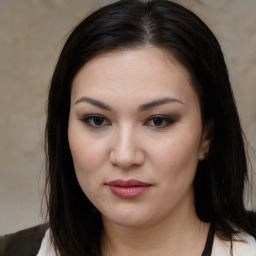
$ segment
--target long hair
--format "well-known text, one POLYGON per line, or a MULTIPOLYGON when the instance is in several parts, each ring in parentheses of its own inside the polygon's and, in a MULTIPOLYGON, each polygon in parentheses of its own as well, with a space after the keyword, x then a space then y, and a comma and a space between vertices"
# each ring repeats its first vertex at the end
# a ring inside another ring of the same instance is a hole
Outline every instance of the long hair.
POLYGON ((190 75, 191 82, 198 96, 201 108, 203 125, 211 125, 211 145, 207 160, 199 163, 194 183, 195 206, 198 217, 203 221, 211 222, 217 231, 223 238, 230 239, 238 228, 256 237, 256 232, 253 228, 250 215, 245 209, 243 200, 244 186, 247 176, 247 164, 243 136, 224 58, 218 42, 213 34, 205 24, 192 12, 177 4, 167 0, 149 1, 145 2, 137 0, 122 0, 102 8, 93 13, 83 20, 71 33, 64 46, 57 63, 52 79, 49 93, 47 122, 45 135, 46 139, 47 173, 46 182, 47 208, 53 243, 56 249, 62 256, 83 255, 101 255, 100 246, 100 239, 102 228, 101 215, 84 194, 79 186, 75 173, 69 146, 67 132, 70 107, 70 98, 72 81, 79 70, 91 59, 104 51, 119 49, 137 49, 149 45, 167 50, 186 68, 190 75))

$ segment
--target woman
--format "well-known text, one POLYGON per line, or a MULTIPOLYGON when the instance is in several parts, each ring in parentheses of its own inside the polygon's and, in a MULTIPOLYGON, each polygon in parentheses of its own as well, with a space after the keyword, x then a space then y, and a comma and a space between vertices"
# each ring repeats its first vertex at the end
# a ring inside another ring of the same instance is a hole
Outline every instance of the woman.
MULTIPOLYGON (((247 179, 246 157, 242 132, 222 52, 216 38, 208 28, 195 14, 175 3, 163 0, 146 2, 130 0, 124 0, 102 8, 89 16, 76 27, 69 37, 62 51, 54 72, 49 93, 46 144, 48 170, 46 188, 49 225, 27 231, 18 237, 34 237, 36 246, 33 255, 191 255, 214 255, 256 255, 256 231, 252 213, 246 212, 243 201, 244 186, 247 179)), ((7 239, 10 245, 16 243, 7 239)), ((30 244, 28 240, 20 244, 30 244)))

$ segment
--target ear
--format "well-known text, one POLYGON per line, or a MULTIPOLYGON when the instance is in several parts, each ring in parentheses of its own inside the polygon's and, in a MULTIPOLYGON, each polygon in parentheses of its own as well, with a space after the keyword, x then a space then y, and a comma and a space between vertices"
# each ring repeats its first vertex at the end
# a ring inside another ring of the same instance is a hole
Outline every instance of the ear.
POLYGON ((205 159, 207 157, 210 147, 212 138, 213 128, 213 123, 214 122, 210 121, 206 124, 205 124, 203 129, 201 141, 199 150, 198 154, 198 158, 200 161, 205 159))

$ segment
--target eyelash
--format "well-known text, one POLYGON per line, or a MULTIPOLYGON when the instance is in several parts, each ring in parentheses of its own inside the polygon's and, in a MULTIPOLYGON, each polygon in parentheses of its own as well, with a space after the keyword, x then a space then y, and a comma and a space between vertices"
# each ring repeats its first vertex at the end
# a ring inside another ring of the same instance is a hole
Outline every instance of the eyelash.
POLYGON ((110 123, 104 116, 95 114, 93 114, 85 116, 82 120, 86 125, 92 128, 102 128, 103 126, 107 126, 111 125, 110 123), (95 122, 98 118, 98 121, 103 121, 102 124, 96 124, 95 122))
POLYGON ((174 118, 168 117, 170 116, 160 115, 155 115, 153 116, 152 116, 144 123, 147 124, 152 121, 154 122, 155 121, 159 121, 161 122, 160 125, 155 125, 157 124, 151 125, 148 126, 152 126, 158 128, 164 128, 170 125, 175 122, 174 118))
MULTIPOLYGON (((174 118, 168 117, 170 116, 160 115, 156 115, 149 117, 143 125, 150 126, 157 128, 164 128, 174 123, 175 122, 174 118), (160 123, 158 124, 150 124, 150 122, 159 122, 160 120, 160 123)), ((111 124, 104 116, 96 114, 92 114, 84 117, 82 120, 86 125, 92 128, 101 128, 106 126, 110 126, 111 124), (100 122, 97 124, 98 120, 100 122)))

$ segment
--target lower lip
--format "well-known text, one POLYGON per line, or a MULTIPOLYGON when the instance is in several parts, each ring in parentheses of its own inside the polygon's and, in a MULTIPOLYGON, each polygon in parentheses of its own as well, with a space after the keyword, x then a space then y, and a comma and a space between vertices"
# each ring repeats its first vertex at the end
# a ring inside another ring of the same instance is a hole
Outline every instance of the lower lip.
POLYGON ((115 195, 121 198, 128 199, 132 199, 138 197, 144 193, 149 187, 150 186, 130 186, 126 187, 122 186, 112 186, 110 185, 108 186, 111 192, 115 195))

